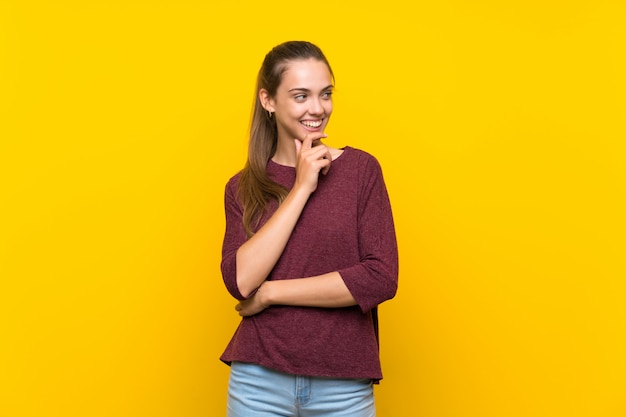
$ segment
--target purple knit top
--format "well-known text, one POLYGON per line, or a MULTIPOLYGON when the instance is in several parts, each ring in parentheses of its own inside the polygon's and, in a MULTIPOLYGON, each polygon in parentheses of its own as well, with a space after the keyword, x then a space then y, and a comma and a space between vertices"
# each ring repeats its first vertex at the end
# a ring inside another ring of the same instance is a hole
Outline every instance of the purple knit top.
MULTIPOLYGON (((366 152, 347 146, 341 155, 334 160, 327 175, 320 175, 317 189, 310 197, 281 256, 267 279, 278 280, 307 277, 338 271, 358 305, 344 308, 325 308, 282 306, 272 306, 257 315, 243 318, 221 358, 227 365, 234 361, 249 362, 293 374, 315 376, 382 379, 378 348, 377 305, 393 297, 397 291, 398 271, 397 245, 391 209, 380 166, 376 159, 366 152)), ((223 246, 221 269, 226 288, 238 300, 244 299, 236 286, 236 251, 247 240, 242 223, 242 207, 237 197, 238 173, 227 183, 225 193, 226 228, 223 246)), ((295 168, 277 164, 270 160, 266 170, 273 180, 291 189, 295 181, 295 168)), ((261 221, 262 225, 277 208, 274 204, 261 221)))

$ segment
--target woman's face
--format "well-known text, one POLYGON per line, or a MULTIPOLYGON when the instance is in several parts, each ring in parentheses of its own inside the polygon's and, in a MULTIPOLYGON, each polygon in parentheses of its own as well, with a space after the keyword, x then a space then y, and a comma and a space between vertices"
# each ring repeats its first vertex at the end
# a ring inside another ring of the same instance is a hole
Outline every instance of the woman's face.
POLYGON ((332 80, 330 72, 327 66, 324 62, 313 59, 291 61, 287 64, 287 68, 283 74, 281 82, 274 97, 268 98, 269 110, 273 112, 276 119, 279 141, 292 141, 297 138, 301 140, 310 132, 324 132, 332 111, 332 80))

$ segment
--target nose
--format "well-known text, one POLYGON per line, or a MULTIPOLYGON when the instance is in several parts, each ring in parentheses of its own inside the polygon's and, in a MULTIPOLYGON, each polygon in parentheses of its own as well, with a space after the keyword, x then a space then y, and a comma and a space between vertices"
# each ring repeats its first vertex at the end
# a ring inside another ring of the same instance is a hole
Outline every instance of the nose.
POLYGON ((318 98, 310 101, 311 104, 309 109, 309 113, 312 115, 316 115, 316 116, 324 114, 325 110, 320 99, 318 98))

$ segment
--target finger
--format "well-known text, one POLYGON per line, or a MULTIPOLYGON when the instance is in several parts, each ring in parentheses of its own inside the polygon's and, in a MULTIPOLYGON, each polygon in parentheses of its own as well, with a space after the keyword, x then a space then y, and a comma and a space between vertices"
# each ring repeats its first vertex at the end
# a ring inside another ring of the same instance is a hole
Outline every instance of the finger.
POLYGON ((323 133, 315 133, 313 134, 312 135, 312 146, 315 147, 320 145, 321 143, 322 145, 321 139, 327 138, 329 136, 323 133))
POLYGON ((330 152, 329 148, 324 145, 320 145, 311 149, 307 154, 307 159, 310 159, 311 161, 315 161, 315 166, 317 169, 317 171, 325 175, 328 171, 330 165, 332 161, 332 156, 330 152))
POLYGON ((327 134, 320 132, 316 132, 308 134, 302 139, 299 139, 303 146, 303 149, 309 149, 320 144, 320 140, 327 137, 327 134))
POLYGON ((313 148, 312 149, 308 154, 312 159, 317 160, 325 159, 332 160, 332 156, 328 147, 322 144, 320 144, 320 145, 313 148))
POLYGON ((307 150, 312 148, 313 138, 310 136, 312 135, 306 135, 302 141, 301 145, 303 150, 307 150))

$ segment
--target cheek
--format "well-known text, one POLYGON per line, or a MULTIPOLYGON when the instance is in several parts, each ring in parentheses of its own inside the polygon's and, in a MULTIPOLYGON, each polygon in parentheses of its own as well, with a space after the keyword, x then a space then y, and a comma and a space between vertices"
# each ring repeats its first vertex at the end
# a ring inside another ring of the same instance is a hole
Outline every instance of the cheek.
POLYGON ((306 111, 301 106, 295 105, 291 105, 293 106, 286 107, 284 113, 286 115, 291 118, 297 119, 297 118, 301 117, 302 113, 306 111))

